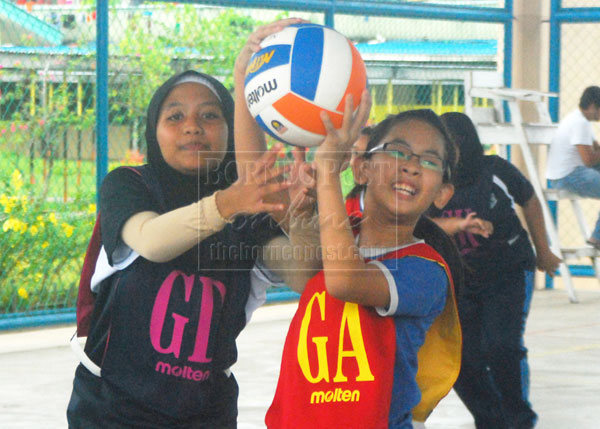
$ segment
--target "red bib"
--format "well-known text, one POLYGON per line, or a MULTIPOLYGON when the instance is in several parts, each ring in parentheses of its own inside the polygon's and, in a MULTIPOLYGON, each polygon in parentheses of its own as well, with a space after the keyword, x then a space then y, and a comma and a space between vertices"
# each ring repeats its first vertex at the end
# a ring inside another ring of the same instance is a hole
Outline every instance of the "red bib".
MULTIPOLYGON (((265 420, 268 428, 387 428, 392 390, 396 347, 394 317, 380 317, 374 309, 335 299, 326 292, 323 272, 321 271, 307 283, 290 326, 284 347, 279 380, 274 400, 267 413, 265 420)), ((444 374, 438 374, 433 378, 422 375, 421 350, 419 354, 419 372, 416 379, 441 385, 426 394, 422 389, 422 400, 415 410, 415 417, 427 416, 440 399, 447 394, 457 377, 460 364, 460 331, 451 281, 445 308, 429 330, 423 348, 436 360, 444 361, 444 374), (431 338, 430 331, 437 337, 442 333, 447 339, 441 343, 449 352, 430 346, 428 342, 440 343, 438 338, 431 338), (444 323, 453 322, 441 330, 435 326, 441 318, 444 323), (417 411, 425 399, 424 411, 417 411)), ((409 256, 418 256, 438 262, 449 272, 443 259, 427 244, 418 244, 380 256, 379 260, 409 256)))

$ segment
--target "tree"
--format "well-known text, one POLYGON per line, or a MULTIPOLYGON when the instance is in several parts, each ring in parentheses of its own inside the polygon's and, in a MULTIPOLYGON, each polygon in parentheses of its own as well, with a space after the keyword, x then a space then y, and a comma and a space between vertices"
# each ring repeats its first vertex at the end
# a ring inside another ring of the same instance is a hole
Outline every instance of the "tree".
POLYGON ((260 23, 248 16, 242 15, 231 9, 202 8, 188 4, 182 5, 167 4, 161 12, 161 19, 157 19, 146 11, 137 11, 130 14, 122 39, 111 53, 111 76, 110 89, 111 122, 130 124, 134 130, 133 134, 135 139, 140 139, 142 122, 151 96, 158 86, 173 74, 189 69, 195 69, 216 77, 231 89, 233 83, 232 72, 235 60, 248 35, 260 23))

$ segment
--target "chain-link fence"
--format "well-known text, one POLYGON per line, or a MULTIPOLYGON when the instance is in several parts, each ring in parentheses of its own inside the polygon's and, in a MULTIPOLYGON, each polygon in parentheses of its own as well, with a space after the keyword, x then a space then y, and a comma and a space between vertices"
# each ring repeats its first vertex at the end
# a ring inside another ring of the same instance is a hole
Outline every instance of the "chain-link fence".
MULTIPOLYGON (((573 19, 561 21, 560 30, 560 63, 558 73, 560 77, 560 84, 558 91, 560 95, 558 107, 559 111, 558 120, 563 118, 578 107, 580 97, 587 86, 600 85, 600 77, 596 58, 600 58, 600 46, 594 42, 600 35, 600 27, 598 23, 600 16, 598 9, 599 3, 593 0, 562 0, 561 7, 566 8, 572 8, 573 19), (590 11, 580 8, 597 8, 595 17, 589 17, 590 11)), ((577 218, 568 201, 559 201, 558 206, 558 213, 560 240, 562 247, 579 247, 583 245, 586 238, 582 236, 577 225, 577 218)), ((582 200, 582 209, 588 225, 593 228, 600 210, 600 200, 582 200)), ((600 132, 600 126, 596 122, 594 126, 596 137, 600 132)), ((581 261, 582 264, 588 264, 588 261, 581 261)))
MULTIPOLYGON (((84 1, 58 5, 45 1, 0 1, 0 215, 0 328, 22 326, 23 320, 72 320, 81 265, 96 215, 96 3, 84 1), (33 319, 51 313, 51 319, 33 319)), ((175 72, 193 68, 217 76, 231 89, 233 63, 248 34, 256 26, 283 16, 300 16, 316 23, 325 23, 332 17, 325 11, 309 8, 310 2, 296 2, 293 12, 256 7, 251 9, 232 8, 233 2, 206 2, 202 4, 130 1, 112 2, 109 10, 108 137, 109 170, 120 164, 144 163, 144 117, 147 104, 157 86, 175 72)), ((388 2, 390 1, 337 2, 338 11, 348 4, 362 4, 369 13, 361 14, 351 10, 334 15, 335 28, 355 42, 366 63, 374 105, 371 121, 377 122, 390 113, 417 107, 429 107, 440 113, 450 110, 461 110, 464 102, 462 83, 465 70, 504 70, 504 24, 499 18, 485 22, 470 15, 505 8, 502 0, 388 2), (381 8, 411 5, 430 8, 436 19, 412 16, 403 9, 398 16, 382 16, 381 8), (453 14, 468 5, 464 15, 453 14)))
MULTIPOLYGON (((94 162, 94 102, 95 58, 93 45, 95 33, 75 37, 72 31, 80 25, 79 16, 66 11, 29 4, 22 6, 8 1, 0 1, 0 224, 2 228, 0 235, 0 316, 11 317, 58 312, 73 306, 82 257, 95 215, 94 162)), ((82 15, 90 21, 94 10, 80 9, 82 15)))

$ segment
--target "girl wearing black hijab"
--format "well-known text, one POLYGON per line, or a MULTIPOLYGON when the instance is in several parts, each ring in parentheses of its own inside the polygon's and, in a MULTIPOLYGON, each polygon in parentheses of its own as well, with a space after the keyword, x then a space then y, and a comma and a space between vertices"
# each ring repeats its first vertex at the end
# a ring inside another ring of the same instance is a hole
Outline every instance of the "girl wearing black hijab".
POLYGON ((455 183, 455 193, 443 210, 434 210, 431 214, 442 228, 454 238, 464 258, 466 265, 464 288, 460 292, 458 302, 459 313, 463 334, 463 351, 461 372, 455 386, 456 391, 474 417, 477 428, 533 428, 537 418, 528 400, 528 371, 523 337, 525 322, 529 307, 536 264, 539 269, 553 275, 560 261, 548 247, 540 204, 529 181, 511 164, 499 156, 485 155, 474 125, 467 115, 460 113, 446 113, 441 117, 460 152, 455 183), (514 203, 521 206, 535 249, 534 253, 527 232, 522 226, 514 208, 514 203))
POLYGON ((186 71, 167 80, 155 93, 148 108, 146 132, 148 164, 134 168, 128 167, 115 169, 106 176, 100 192, 100 217, 102 248, 92 280, 92 289, 97 295, 85 352, 90 359, 76 369, 72 394, 67 413, 70 428, 142 427, 147 428, 236 428, 238 386, 230 368, 237 360, 235 340, 247 321, 246 308, 250 308, 250 272, 264 243, 282 232, 264 212, 284 209, 281 204, 264 202, 263 197, 286 189, 288 184, 275 180, 282 172, 274 168, 278 148, 266 152, 260 159, 256 172, 237 179, 233 141, 233 100, 225 87, 212 77, 193 71, 186 71))

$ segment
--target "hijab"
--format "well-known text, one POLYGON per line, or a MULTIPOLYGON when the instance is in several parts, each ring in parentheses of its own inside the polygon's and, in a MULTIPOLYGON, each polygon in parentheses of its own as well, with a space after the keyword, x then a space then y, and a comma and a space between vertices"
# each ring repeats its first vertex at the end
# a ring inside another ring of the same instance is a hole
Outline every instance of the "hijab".
POLYGON ((441 115, 441 118, 459 150, 459 158, 454 182, 457 188, 459 188, 475 182, 481 174, 484 154, 483 148, 474 125, 470 118, 466 114, 455 112, 450 112, 441 115))
POLYGON ((217 190, 226 188, 237 179, 235 161, 233 137, 234 117, 234 101, 228 90, 218 81, 209 75, 189 70, 171 77, 156 90, 148 106, 145 136, 147 145, 147 155, 148 163, 154 172, 162 190, 165 207, 167 211, 193 203, 204 197, 212 194, 217 190), (157 138, 157 126, 162 106, 173 88, 184 82, 194 82, 204 85, 219 99, 228 130, 227 152, 217 169, 191 176, 181 173, 168 165, 162 155, 157 138))

